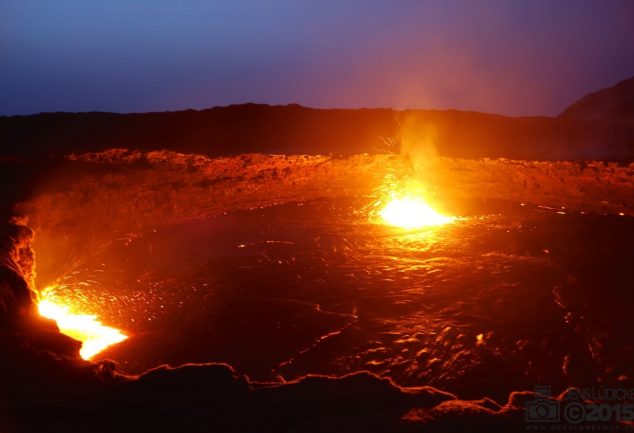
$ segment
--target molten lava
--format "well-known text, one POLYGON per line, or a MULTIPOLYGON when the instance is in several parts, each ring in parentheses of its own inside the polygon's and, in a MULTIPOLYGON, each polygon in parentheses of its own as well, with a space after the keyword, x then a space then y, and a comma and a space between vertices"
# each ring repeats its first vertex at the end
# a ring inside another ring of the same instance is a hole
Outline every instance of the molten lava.
POLYGON ((425 198, 429 196, 426 186, 422 181, 409 177, 401 177, 391 174, 386 177, 380 187, 375 190, 376 200, 372 206, 370 218, 376 222, 402 228, 408 230, 447 224, 452 222, 457 218, 444 215, 433 209, 425 198))
POLYGON ((408 197, 403 198, 396 198, 388 202, 386 206, 379 211, 379 215, 386 224, 399 227, 406 229, 414 229, 429 226, 434 226, 443 225, 452 222, 455 218, 443 215, 439 213, 431 207, 421 198, 408 197))
POLYGON ((88 360, 107 348, 128 338, 119 330, 102 324, 95 315, 77 313, 72 311, 70 307, 52 296, 53 291, 52 288, 47 288, 42 292, 38 307, 39 312, 42 316, 56 321, 59 328, 62 333, 72 338, 82 342, 82 347, 80 351, 80 356, 84 359, 88 360))

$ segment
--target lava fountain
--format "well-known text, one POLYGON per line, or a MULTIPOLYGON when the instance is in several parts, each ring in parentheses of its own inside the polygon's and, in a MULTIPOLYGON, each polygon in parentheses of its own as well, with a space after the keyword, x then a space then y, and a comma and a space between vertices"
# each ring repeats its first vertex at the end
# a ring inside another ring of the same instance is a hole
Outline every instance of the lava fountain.
POLYGON ((408 230, 444 225, 453 222, 456 218, 451 216, 447 216, 440 213, 431 206, 425 198, 425 190, 421 182, 410 179, 402 181, 397 181, 392 178, 387 177, 382 186, 378 188, 376 193, 380 198, 372 205, 375 209, 373 213, 383 224, 402 228, 408 230))
POLYGON ((386 224, 403 228, 408 230, 430 226, 434 226, 443 225, 451 222, 456 218, 443 215, 436 211, 421 198, 413 197, 408 197, 404 198, 398 198, 392 200, 378 213, 386 224))
POLYGON ((119 330, 115 328, 104 325, 95 315, 78 313, 73 311, 71 307, 67 305, 62 301, 54 297, 54 287, 47 287, 40 295, 40 299, 38 303, 38 310, 40 315, 49 319, 56 321, 61 333, 83 343, 80 352, 80 356, 87 361, 110 346, 129 338, 119 330))

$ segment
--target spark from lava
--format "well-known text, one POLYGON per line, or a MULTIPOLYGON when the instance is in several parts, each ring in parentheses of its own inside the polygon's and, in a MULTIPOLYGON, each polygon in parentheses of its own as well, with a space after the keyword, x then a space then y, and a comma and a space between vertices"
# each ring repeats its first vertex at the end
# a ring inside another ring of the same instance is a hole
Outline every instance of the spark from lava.
POLYGON ((77 313, 72 311, 70 307, 52 295, 55 288, 49 287, 44 290, 40 295, 40 299, 38 305, 39 314, 49 319, 56 321, 61 333, 82 342, 82 347, 80 351, 80 356, 84 359, 88 360, 112 345, 116 344, 129 338, 119 330, 105 325, 94 315, 77 313))

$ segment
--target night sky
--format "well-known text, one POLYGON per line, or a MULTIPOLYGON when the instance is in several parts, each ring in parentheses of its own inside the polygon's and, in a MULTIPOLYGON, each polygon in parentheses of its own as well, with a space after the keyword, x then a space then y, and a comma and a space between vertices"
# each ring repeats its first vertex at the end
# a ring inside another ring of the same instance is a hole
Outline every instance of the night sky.
POLYGON ((174 110, 251 102, 275 104, 297 103, 314 107, 454 108, 514 115, 556 115, 580 96, 634 75, 634 1, 595 0, 458 1, 332 0, 234 0, 224 1, 180 0, 0 0, 0 114, 26 114, 44 111, 100 111, 133 112, 174 110))

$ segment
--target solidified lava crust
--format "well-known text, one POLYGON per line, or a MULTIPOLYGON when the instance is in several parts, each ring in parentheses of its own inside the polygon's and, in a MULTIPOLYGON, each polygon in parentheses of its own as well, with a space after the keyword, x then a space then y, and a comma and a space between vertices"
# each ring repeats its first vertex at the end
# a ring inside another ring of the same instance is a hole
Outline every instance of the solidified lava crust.
MULTIPOLYGON (((36 194, 20 201, 15 211, 27 221, 3 225, 0 234, 0 375, 0 432, 74 431, 404 431, 523 431, 524 403, 536 396, 530 391, 513 392, 506 403, 485 399, 470 402, 432 387, 403 388, 365 371, 340 377, 312 376, 281 384, 256 383, 237 375, 230 366, 219 364, 188 365, 177 368, 163 366, 134 378, 117 373, 110 362, 92 363, 79 360, 77 343, 59 334, 54 323, 35 317, 32 289, 36 269, 40 279, 52 281, 62 269, 62 257, 97 248, 117 236, 145 231, 157 225, 216 215, 222 212, 325 197, 368 196, 390 170, 407 170, 407 164, 394 155, 359 155, 343 158, 321 156, 245 155, 215 158, 164 151, 141 153, 120 149, 100 153, 69 156, 63 167, 74 175, 54 177, 36 194), (36 268, 32 249, 38 253, 36 268), (31 240, 31 228, 37 235, 31 240)), ((633 166, 598 162, 543 162, 496 160, 467 160, 440 158, 427 172, 436 187, 453 200, 470 198, 518 201, 576 211, 634 215, 633 166)))

